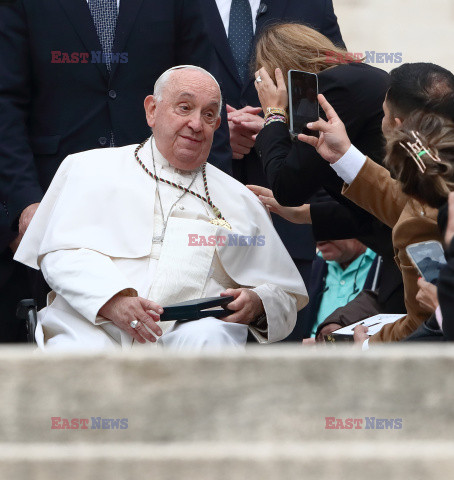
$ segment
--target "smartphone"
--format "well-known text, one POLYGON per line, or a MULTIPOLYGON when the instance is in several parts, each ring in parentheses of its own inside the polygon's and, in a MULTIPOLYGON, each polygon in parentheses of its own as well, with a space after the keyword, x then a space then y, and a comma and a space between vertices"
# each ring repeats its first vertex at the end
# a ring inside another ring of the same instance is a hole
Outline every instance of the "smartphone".
POLYGON ((318 85, 318 78, 317 74, 296 70, 288 70, 288 77, 289 103, 289 109, 290 131, 295 135, 302 133, 307 135, 318 136, 318 132, 312 131, 306 128, 307 123, 319 120, 318 85))
POLYGON ((410 259, 421 275, 426 281, 431 283, 436 284, 440 271, 447 262, 446 261, 443 248, 440 242, 436 241, 429 241, 412 244, 406 247, 406 251, 410 259))

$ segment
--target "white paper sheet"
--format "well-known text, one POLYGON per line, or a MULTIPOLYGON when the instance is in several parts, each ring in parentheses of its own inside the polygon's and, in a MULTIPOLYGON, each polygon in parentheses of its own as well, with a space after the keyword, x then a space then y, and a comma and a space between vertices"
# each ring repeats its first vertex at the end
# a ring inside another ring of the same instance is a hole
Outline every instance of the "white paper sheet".
POLYGON ((337 330, 332 333, 344 335, 354 335, 354 328, 358 325, 363 325, 369 327, 368 335, 373 335, 381 330, 382 327, 387 324, 392 323, 405 316, 405 314, 378 314, 337 330))

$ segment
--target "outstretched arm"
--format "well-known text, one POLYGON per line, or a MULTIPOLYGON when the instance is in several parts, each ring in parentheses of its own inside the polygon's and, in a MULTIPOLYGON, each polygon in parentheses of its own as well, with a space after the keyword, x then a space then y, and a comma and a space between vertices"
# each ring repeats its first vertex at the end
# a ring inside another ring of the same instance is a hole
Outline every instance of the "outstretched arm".
POLYGON ((327 121, 321 119, 307 125, 309 129, 320 132, 319 138, 302 134, 298 135, 298 139, 316 148, 317 152, 335 169, 337 173, 349 186, 343 189, 343 194, 358 205, 371 213, 384 223, 391 227, 396 223, 408 199, 401 189, 399 182, 391 178, 389 171, 361 154, 350 142, 344 125, 333 108, 321 93, 318 100, 327 117, 327 121))

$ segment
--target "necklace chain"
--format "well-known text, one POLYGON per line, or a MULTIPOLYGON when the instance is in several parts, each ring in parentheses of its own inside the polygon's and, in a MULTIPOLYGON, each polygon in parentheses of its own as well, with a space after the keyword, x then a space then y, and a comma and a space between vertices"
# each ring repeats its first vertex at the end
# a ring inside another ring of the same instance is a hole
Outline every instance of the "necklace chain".
MULTIPOLYGON (((206 174, 206 166, 205 162, 202 166, 202 175, 206 197, 206 198, 195 192, 186 187, 178 185, 177 183, 159 177, 154 173, 149 170, 143 163, 140 159, 138 155, 139 150, 144 146, 147 141, 153 139, 150 137, 137 146, 134 152, 135 158, 144 171, 157 182, 163 182, 176 188, 177 188, 198 198, 209 205, 218 219, 223 221, 228 225, 227 221, 225 219, 222 215, 220 210, 215 206, 210 197, 208 189, 206 174)), ((153 162, 154 164, 154 158, 152 142, 150 141, 151 150, 152 154, 153 162)))
MULTIPOLYGON (((153 238, 153 243, 162 243, 164 238, 167 225, 170 216, 173 209, 176 205, 183 197, 187 192, 185 191, 179 196, 171 206, 168 214, 166 220, 165 218, 161 198, 159 187, 159 182, 157 182, 156 185, 159 202, 163 225, 162 231, 160 236, 153 238)), ((189 183, 188 189, 190 189, 194 182, 198 174, 198 170, 193 177, 190 184, 189 183)), ((156 168, 154 159, 154 155, 152 156, 154 170, 156 173, 156 168)))

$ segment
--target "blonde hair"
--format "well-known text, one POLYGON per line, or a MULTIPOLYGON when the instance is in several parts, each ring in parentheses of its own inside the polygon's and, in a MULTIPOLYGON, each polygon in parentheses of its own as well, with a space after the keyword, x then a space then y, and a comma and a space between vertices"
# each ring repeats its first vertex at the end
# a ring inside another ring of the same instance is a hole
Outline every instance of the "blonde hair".
POLYGON ((393 176, 401 182, 403 192, 416 198, 434 208, 438 208, 445 203, 450 192, 454 190, 454 123, 446 118, 436 114, 418 111, 412 114, 403 122, 401 126, 388 135, 386 149, 386 155, 384 163, 390 170, 393 176), (412 131, 417 132, 425 148, 430 150, 431 154, 439 158, 440 162, 433 160, 427 153, 419 156, 424 165, 424 173, 420 170, 411 155, 400 144, 414 143, 415 141, 412 131))
MULTIPOLYGON (((273 24, 263 31, 257 43, 254 69, 256 71, 264 67, 275 82, 274 70, 280 67, 287 86, 287 72, 292 69, 305 71, 313 73, 317 73, 337 65, 335 58, 347 58, 346 50, 335 46, 332 41, 317 31, 305 25, 294 23, 273 24)), ((357 59, 358 63, 364 59, 357 59)))

